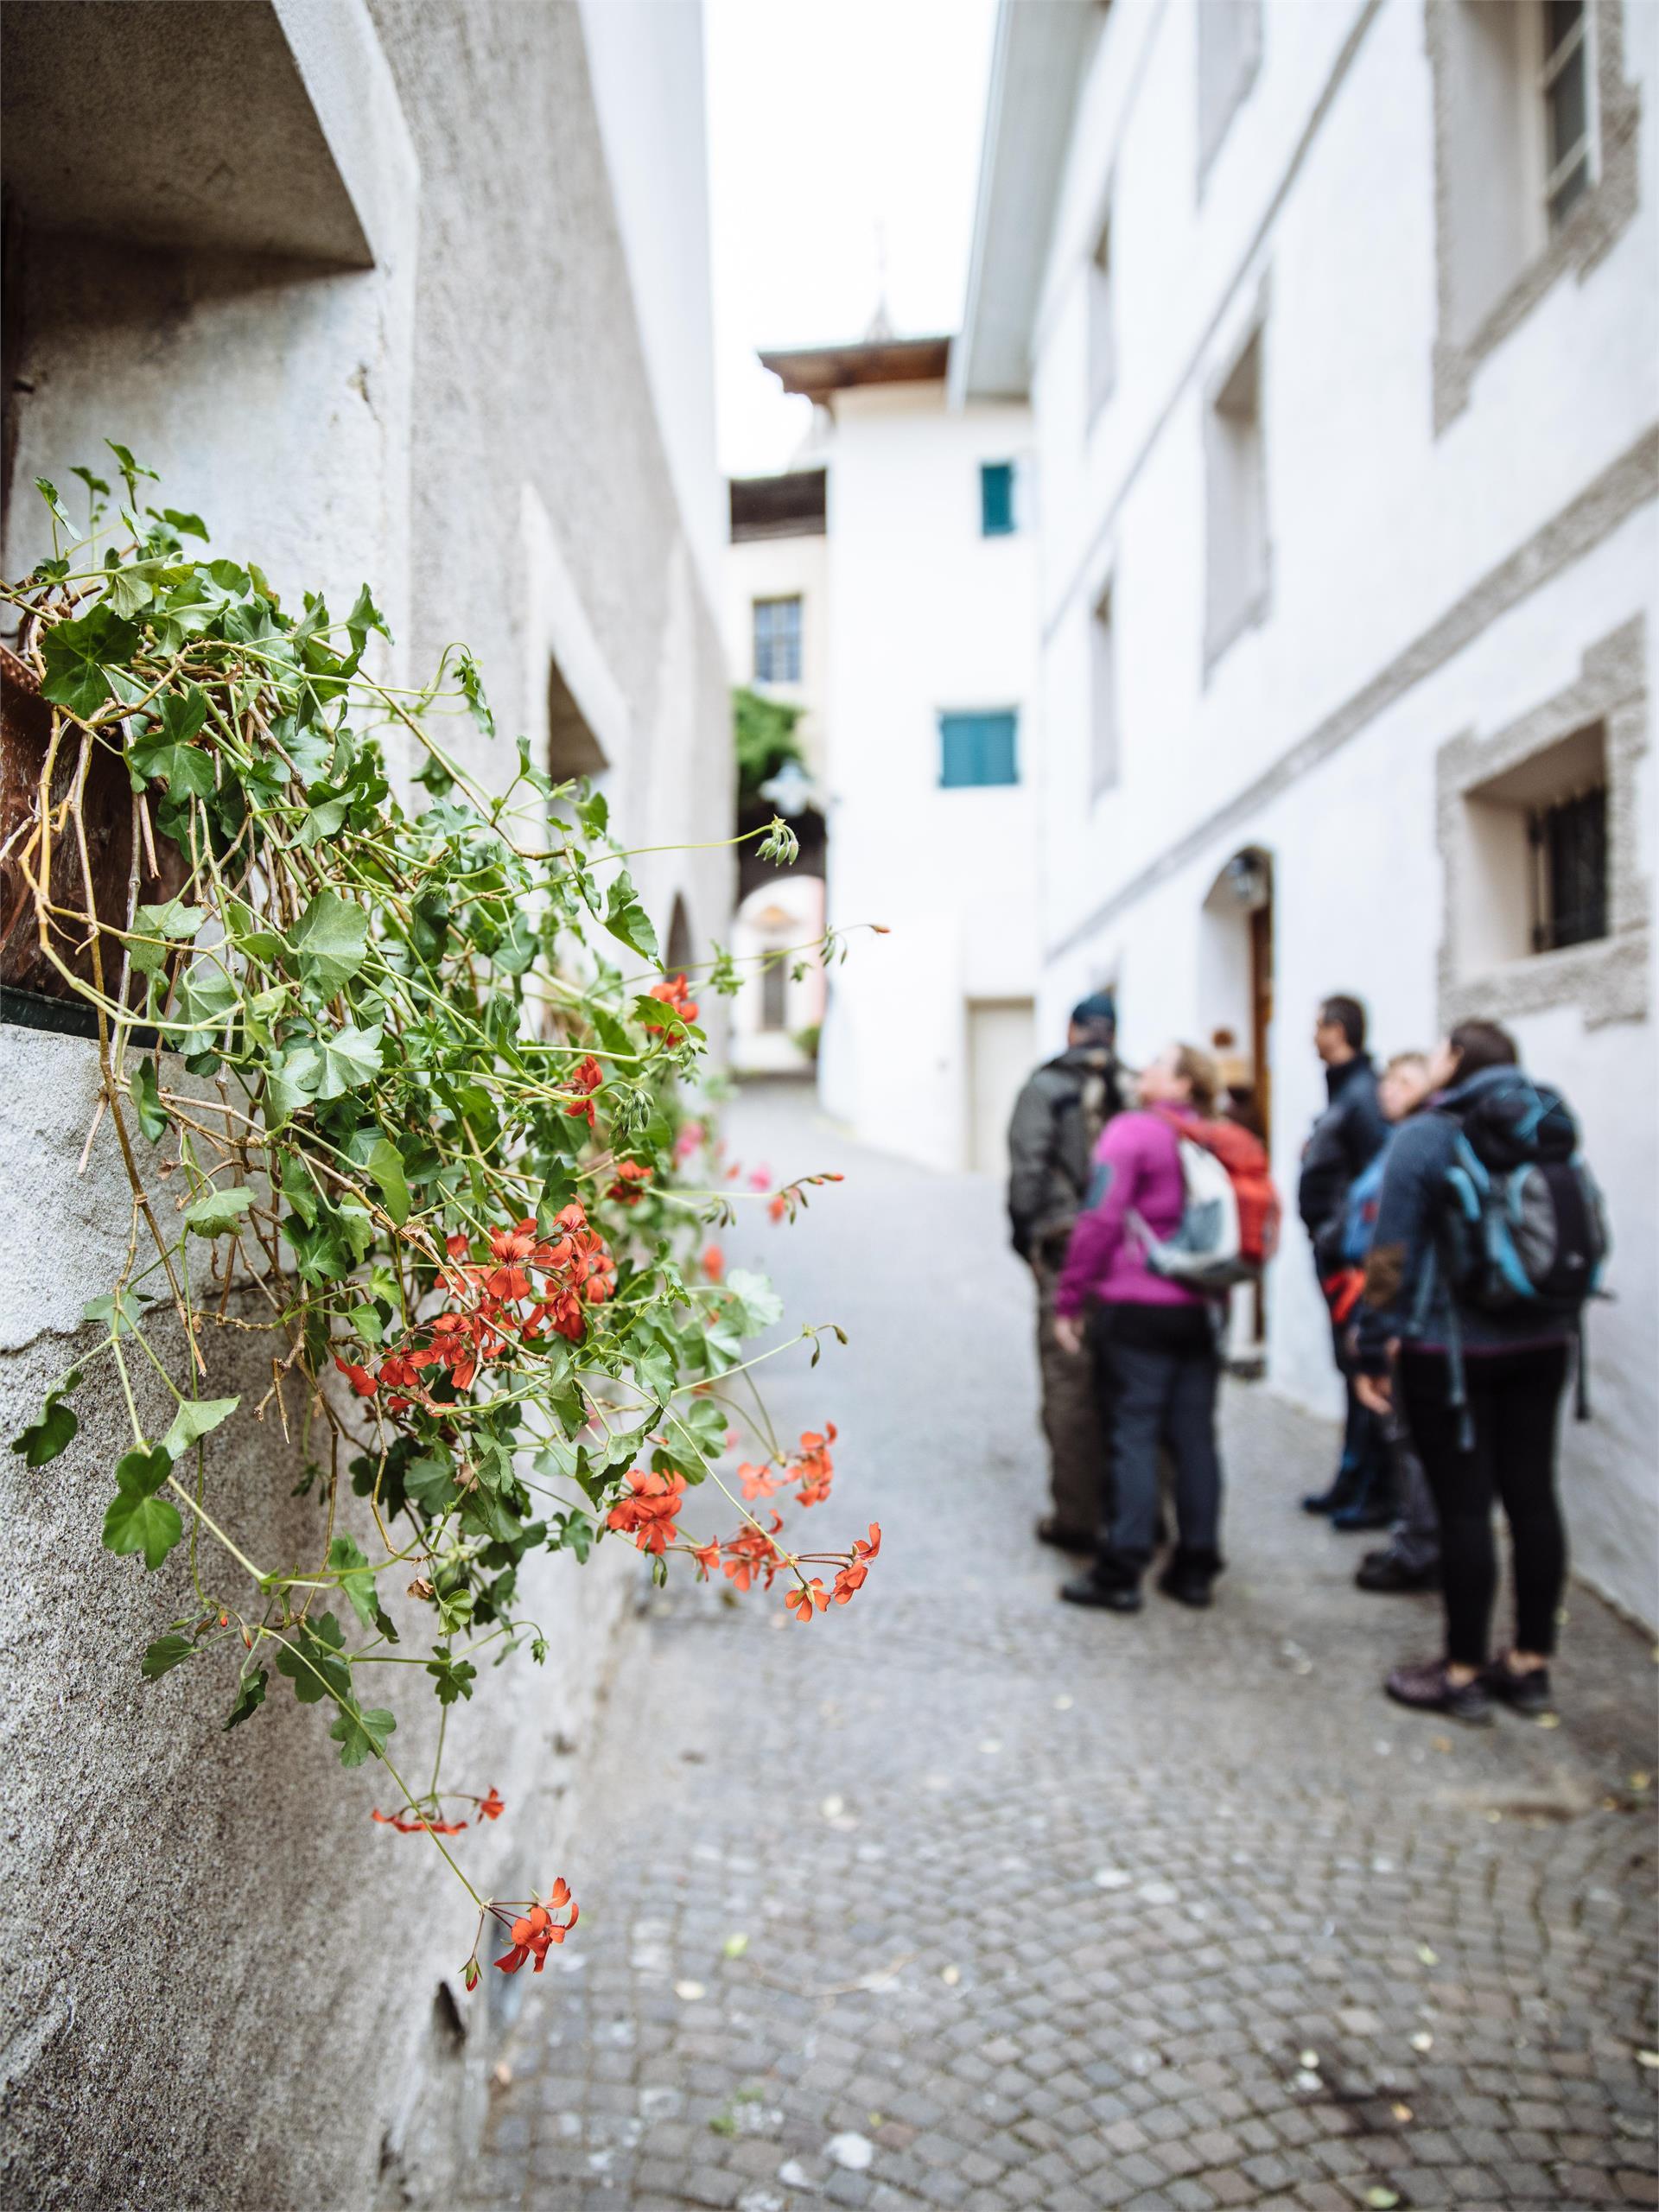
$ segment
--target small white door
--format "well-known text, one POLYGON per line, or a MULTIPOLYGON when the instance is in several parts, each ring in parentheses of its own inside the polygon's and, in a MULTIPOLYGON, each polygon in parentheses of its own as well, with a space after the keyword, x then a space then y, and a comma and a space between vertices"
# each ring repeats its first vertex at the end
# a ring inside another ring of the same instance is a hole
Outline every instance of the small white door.
POLYGON ((969 1006, 969 1165, 975 1171, 1004 1178, 1007 1171, 1007 1131, 1015 1099, 1035 1063, 1033 1001, 1026 1000, 971 1001, 969 1006))

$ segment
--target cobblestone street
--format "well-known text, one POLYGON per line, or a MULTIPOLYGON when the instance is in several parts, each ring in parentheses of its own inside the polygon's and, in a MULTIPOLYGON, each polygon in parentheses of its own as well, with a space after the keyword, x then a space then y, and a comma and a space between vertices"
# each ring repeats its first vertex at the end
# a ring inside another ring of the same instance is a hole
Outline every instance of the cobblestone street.
MULTIPOLYGON (((1361 1595, 1351 1582, 1361 1548, 1295 1510, 1329 1471, 1333 1433, 1247 1383, 1227 1386, 1228 1572, 1208 1615, 1150 1598, 1137 1618, 1074 1612, 1053 1597, 1065 1563, 1030 1535, 1042 1499, 1027 1285, 1005 1245, 999 1188, 855 1152, 817 1121, 804 1094, 760 1091, 729 1115, 734 1154, 775 1176, 844 1167, 801 1223, 723 1234, 728 1262, 765 1265, 798 1319, 842 1322, 851 1344, 780 1359, 769 1395, 789 1432, 837 1422, 836 1492, 815 1516, 838 1545, 880 1519, 883 1555, 854 1605, 799 1628, 773 1592, 733 1602, 675 1571, 629 1626, 568 1866, 582 1908, 579 1935, 525 1990, 476 2184, 489 2212, 666 2212, 666 2207, 1087 2208, 1567 2207, 1654 2203, 1654 1656, 1648 1642, 1573 1586, 1554 1717, 1471 1731, 1401 1713, 1379 1694, 1387 1665, 1439 1650, 1435 1601, 1361 1595)), ((687 1528, 714 1534, 721 1500, 687 1528)))

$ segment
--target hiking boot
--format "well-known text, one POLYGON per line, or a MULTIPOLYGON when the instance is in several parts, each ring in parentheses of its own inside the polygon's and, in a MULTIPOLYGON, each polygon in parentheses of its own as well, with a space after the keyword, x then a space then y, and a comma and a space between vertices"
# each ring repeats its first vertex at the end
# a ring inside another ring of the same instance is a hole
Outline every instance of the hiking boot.
POLYGON ((1548 1667, 1539 1666, 1518 1673, 1510 1665, 1507 1654, 1487 1668, 1484 1680, 1490 1694, 1524 1716, 1534 1717, 1552 1709, 1553 1702, 1548 1667))
POLYGON ((1213 1584, 1224 1564, 1216 1552, 1176 1549, 1156 1582, 1160 1592, 1193 1609, 1207 1608, 1212 1602, 1213 1584))
POLYGON ((1389 1551, 1368 1553, 1353 1579, 1358 1589, 1379 1593, 1392 1594, 1437 1590, 1441 1584, 1439 1566, 1432 1563, 1420 1568, 1410 1568, 1389 1551))
POLYGON ((1459 1687, 1450 1682, 1445 1659, 1399 1667, 1389 1675, 1384 1684, 1387 1695, 1397 1703, 1416 1710, 1441 1713, 1470 1725, 1489 1725, 1494 1718, 1491 1694, 1484 1679, 1479 1675, 1459 1687))
POLYGON ((1300 1502, 1302 1510, 1311 1515, 1330 1515, 1351 1504, 1358 1496, 1359 1485, 1355 1471, 1340 1466, 1328 1486, 1323 1492, 1304 1496, 1300 1502))
POLYGON ((1140 1567, 1112 1554, 1101 1554, 1086 1572, 1062 1586, 1058 1593, 1065 1602, 1125 1613, 1137 1612, 1143 1606, 1140 1567))
POLYGON ((1038 1520, 1034 1533, 1040 1542, 1067 1552, 1087 1555, 1093 1553, 1096 1539, 1090 1533, 1065 1527, 1053 1514, 1038 1520))
POLYGON ((1389 1528, 1397 1516, 1396 1508, 1390 1498, 1383 1497, 1372 1499, 1358 1499, 1332 1512, 1329 1516, 1332 1526, 1340 1531, 1348 1533, 1389 1528))

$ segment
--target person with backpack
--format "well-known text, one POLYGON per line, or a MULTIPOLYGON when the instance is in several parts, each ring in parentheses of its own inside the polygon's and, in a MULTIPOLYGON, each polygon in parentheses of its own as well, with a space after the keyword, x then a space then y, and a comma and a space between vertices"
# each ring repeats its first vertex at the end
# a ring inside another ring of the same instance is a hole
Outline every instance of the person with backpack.
POLYGON ((1066 1601, 1128 1613, 1141 1606, 1141 1583, 1157 1541, 1160 1443, 1173 1454, 1178 1542, 1157 1586, 1191 1607, 1206 1606, 1224 1564, 1219 1548, 1223 1478, 1215 1435, 1221 1306, 1226 1289, 1257 1271, 1275 1235, 1276 1210, 1261 1141, 1234 1122, 1213 1121, 1217 1079, 1212 1061, 1192 1047, 1172 1045, 1141 1077, 1139 1109, 1115 1116, 1098 1140, 1090 1206, 1078 1217, 1056 1294, 1056 1338, 1068 1353, 1091 1352, 1109 1428, 1113 1498, 1098 1552, 1088 1571, 1061 1587, 1066 1601))
POLYGON ((1310 1238, 1317 1276, 1331 1314, 1333 1356, 1345 1390, 1345 1420, 1339 1465, 1326 1488, 1301 1500, 1306 1512, 1329 1515, 1334 1525, 1345 1530, 1385 1527, 1393 1516, 1389 1459, 1380 1426, 1357 1394, 1352 1361, 1346 1347, 1349 1313, 1338 1312, 1344 1277, 1340 1252, 1348 1194, 1353 1183, 1382 1149, 1388 1131, 1378 1103, 1376 1067, 1365 1049, 1366 1016, 1363 1003, 1351 995, 1335 995, 1320 1002, 1313 1040, 1325 1072, 1328 1099, 1305 1145, 1297 1194, 1299 1212, 1310 1238))
POLYGON ((1116 1008, 1110 993, 1100 992, 1084 999, 1071 1014, 1066 1051, 1035 1071, 1018 1095, 1009 1128, 1010 1173, 1007 1200, 1014 1249, 1032 1269, 1037 1296, 1037 1337, 1043 1423, 1049 1452, 1052 1510, 1036 1523, 1039 1539, 1063 1549, 1090 1552, 1101 1516, 1106 1456, 1095 1394, 1088 1370, 1062 1351, 1055 1336, 1055 1294, 1073 1224, 1085 1200, 1094 1147, 1105 1125, 1124 1103, 1115 1048, 1116 1008))
POLYGON ((1442 1657, 1393 1670, 1384 1686, 1395 1702, 1474 1723, 1491 1721, 1495 1699, 1529 1714, 1548 1707, 1557 1612, 1566 1573, 1566 1542, 1555 1485, 1558 1415, 1573 1341, 1580 1340, 1580 1414, 1585 1415, 1582 1306, 1597 1287, 1608 1245, 1599 1193, 1578 1151, 1577 1125, 1560 1094, 1522 1072, 1512 1038, 1497 1024, 1472 1020, 1453 1027, 1432 1061, 1433 1108, 1400 1129, 1384 1172, 1358 1329, 1359 1387, 1367 1405, 1383 1416, 1398 1399, 1433 1495, 1440 1521, 1446 1640, 1442 1657), (1488 1643, 1498 1573, 1491 1513, 1496 1494, 1510 1529, 1516 1603, 1515 1643, 1492 1663, 1488 1643))
MULTIPOLYGON (((1365 1554, 1354 1577, 1357 1588, 1377 1593, 1402 1593, 1435 1589, 1440 1580, 1440 1523, 1433 1496, 1398 1404, 1382 1420, 1383 1438, 1391 1459, 1399 1512, 1387 1545, 1365 1554)), ((1414 1049, 1391 1055, 1378 1081, 1378 1101, 1389 1129, 1387 1144, 1351 1187, 1342 1251, 1347 1277, 1340 1301, 1345 1313, 1353 1313, 1363 1294, 1365 1266, 1374 1240, 1381 1190, 1389 1154, 1401 1125, 1424 1109, 1431 1095, 1428 1054, 1414 1049)))

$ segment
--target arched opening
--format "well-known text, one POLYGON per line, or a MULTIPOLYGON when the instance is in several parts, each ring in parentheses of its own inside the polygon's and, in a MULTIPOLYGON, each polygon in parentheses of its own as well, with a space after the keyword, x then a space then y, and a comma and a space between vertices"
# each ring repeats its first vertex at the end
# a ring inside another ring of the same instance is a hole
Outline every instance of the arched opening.
POLYGON ((665 972, 671 974, 689 971, 693 960, 694 941, 685 903, 682 894, 677 892, 674 898, 666 943, 665 972))
POLYGON ((798 868, 754 889, 741 902, 734 920, 733 950, 743 981, 732 1007, 732 1058, 738 1071, 753 1074, 801 1074, 814 1066, 825 1000, 824 973, 816 954, 799 950, 815 944, 823 927, 825 887, 821 878, 801 874, 798 868))

